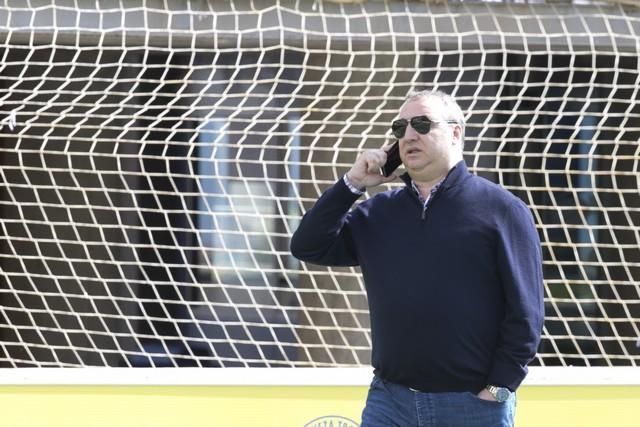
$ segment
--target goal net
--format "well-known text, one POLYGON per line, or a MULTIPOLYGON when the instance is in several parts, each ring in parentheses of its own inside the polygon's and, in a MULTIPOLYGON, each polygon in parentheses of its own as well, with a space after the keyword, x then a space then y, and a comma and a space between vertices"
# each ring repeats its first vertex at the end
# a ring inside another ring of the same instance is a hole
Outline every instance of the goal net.
POLYGON ((640 9, 622 4, 518 4, 406 1, 170 1, 8 0, 0 8, 0 367, 56 367, 89 366, 297 367, 368 366, 370 342, 367 302, 359 269, 319 267, 298 262, 288 254, 289 240, 301 217, 323 190, 345 173, 360 151, 390 141, 389 127, 408 90, 430 88, 452 93, 466 112, 465 158, 471 171, 503 185, 530 205, 541 237, 544 256, 546 322, 536 366, 638 366, 640 362, 640 9))

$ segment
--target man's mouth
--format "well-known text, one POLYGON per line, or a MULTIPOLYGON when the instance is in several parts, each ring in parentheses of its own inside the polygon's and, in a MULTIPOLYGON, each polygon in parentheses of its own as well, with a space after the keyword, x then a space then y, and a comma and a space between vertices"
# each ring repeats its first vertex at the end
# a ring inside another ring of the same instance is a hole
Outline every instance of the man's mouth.
POLYGON ((421 150, 415 147, 412 147, 406 150, 406 154, 409 155, 417 153, 419 153, 421 150))

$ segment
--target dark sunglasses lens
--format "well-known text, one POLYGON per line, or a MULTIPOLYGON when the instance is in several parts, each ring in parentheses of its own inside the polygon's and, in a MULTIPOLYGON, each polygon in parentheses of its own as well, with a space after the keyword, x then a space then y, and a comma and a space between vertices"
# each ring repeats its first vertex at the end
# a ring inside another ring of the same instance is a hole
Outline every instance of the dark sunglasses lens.
POLYGON ((404 136, 408 123, 406 120, 402 119, 401 120, 397 120, 393 122, 391 127, 393 135, 398 139, 402 138, 404 136))
POLYGON ((411 121, 411 126, 414 128, 417 133, 424 135, 430 132, 430 124, 431 122, 425 117, 414 117, 411 121))

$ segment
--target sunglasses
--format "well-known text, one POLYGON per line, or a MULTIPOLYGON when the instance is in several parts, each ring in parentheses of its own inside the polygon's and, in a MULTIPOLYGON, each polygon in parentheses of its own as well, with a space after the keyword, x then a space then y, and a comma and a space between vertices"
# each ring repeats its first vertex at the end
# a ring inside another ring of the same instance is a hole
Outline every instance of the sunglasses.
POLYGON ((458 122, 454 120, 436 121, 432 121, 426 116, 416 116, 409 119, 399 119, 392 122, 391 129, 393 134, 397 139, 401 139, 405 134, 408 124, 418 133, 424 135, 430 132, 431 124, 444 123, 455 124, 458 122))

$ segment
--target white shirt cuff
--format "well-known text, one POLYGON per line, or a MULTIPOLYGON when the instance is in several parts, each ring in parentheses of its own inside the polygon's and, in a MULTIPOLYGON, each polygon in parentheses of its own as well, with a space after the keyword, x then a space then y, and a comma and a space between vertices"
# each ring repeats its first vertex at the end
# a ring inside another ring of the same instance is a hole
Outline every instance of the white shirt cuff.
POLYGON ((359 195, 363 195, 364 191, 359 189, 353 185, 353 184, 348 177, 346 173, 344 176, 343 174, 343 181, 345 184, 353 194, 359 195))

